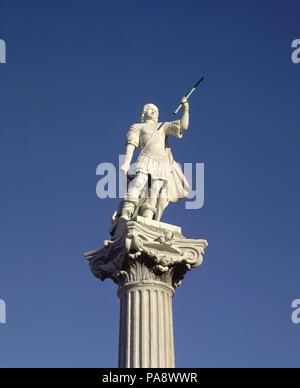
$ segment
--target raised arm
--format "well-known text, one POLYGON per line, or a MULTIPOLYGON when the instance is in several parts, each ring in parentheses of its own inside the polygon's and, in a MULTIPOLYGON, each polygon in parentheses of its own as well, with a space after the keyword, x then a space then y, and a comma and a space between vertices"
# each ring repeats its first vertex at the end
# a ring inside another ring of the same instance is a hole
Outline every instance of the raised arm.
POLYGON ((189 104, 186 98, 184 96, 181 101, 181 103, 183 107, 183 113, 181 118, 180 121, 181 130, 182 132, 187 130, 189 125, 189 104))

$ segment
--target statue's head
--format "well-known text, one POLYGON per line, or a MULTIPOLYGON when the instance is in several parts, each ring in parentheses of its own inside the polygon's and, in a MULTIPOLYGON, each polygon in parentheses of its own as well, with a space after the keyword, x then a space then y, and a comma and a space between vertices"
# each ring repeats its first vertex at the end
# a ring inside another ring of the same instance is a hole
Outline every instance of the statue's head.
POLYGON ((144 105, 143 110, 141 116, 141 122, 145 122, 147 120, 152 120, 156 122, 156 123, 158 122, 159 112, 157 106, 151 103, 147 103, 149 104, 144 105))

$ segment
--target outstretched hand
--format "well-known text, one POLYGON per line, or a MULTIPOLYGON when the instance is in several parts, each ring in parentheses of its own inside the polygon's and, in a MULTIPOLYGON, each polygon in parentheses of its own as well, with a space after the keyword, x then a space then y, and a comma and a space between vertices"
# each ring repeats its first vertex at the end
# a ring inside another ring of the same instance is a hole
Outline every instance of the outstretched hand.
POLYGON ((181 103, 183 107, 185 110, 189 109, 189 104, 186 97, 185 96, 181 99, 181 103))

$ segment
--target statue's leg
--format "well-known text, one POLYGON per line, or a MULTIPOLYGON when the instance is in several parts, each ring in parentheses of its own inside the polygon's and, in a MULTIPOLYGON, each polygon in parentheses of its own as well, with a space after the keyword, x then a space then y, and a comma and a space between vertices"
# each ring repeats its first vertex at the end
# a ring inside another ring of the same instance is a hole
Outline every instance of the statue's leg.
POLYGON ((140 172, 138 172, 135 178, 131 181, 129 185, 127 194, 124 199, 121 214, 122 217, 129 220, 132 216, 134 212, 134 210, 139 201, 139 197, 141 192, 146 184, 148 180, 148 175, 140 172))
POLYGON ((145 202, 144 206, 143 204, 143 209, 142 216, 149 219, 153 219, 157 210, 157 202, 161 188, 163 187, 164 181, 159 179, 151 179, 151 186, 149 192, 149 196, 145 202))

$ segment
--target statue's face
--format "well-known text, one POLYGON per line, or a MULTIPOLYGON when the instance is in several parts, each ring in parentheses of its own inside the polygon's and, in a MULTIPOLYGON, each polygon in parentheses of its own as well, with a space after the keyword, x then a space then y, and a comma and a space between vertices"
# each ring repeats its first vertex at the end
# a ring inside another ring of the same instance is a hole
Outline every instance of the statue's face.
POLYGON ((142 115, 142 120, 144 121, 148 120, 152 120, 156 122, 157 122, 158 118, 158 108, 153 104, 146 104, 144 107, 144 109, 142 115))

